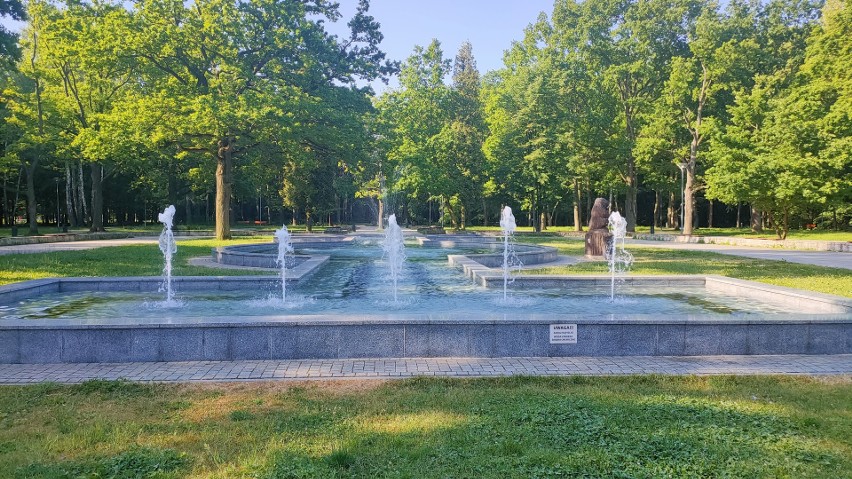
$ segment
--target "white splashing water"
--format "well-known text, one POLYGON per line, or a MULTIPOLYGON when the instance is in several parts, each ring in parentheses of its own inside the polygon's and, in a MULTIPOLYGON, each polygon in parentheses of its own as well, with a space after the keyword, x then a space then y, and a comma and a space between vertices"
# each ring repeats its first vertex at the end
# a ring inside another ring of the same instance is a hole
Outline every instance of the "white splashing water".
POLYGON ((390 215, 388 221, 383 244, 383 256, 387 260, 390 270, 390 275, 393 285, 393 298, 394 302, 398 302, 398 281, 401 275, 406 257, 404 243, 403 233, 401 228, 397 223, 395 215, 390 215))
POLYGON ((621 216, 619 212, 615 211, 609 216, 608 225, 609 229, 612 235, 606 253, 607 258, 611 275, 611 301, 615 301, 615 283, 616 275, 628 271, 633 261, 633 255, 624 249, 627 223, 626 219, 621 216))
POLYGON ((158 214, 158 219, 163 225, 163 230, 159 237, 159 248, 164 256, 163 281, 158 291, 166 293, 166 303, 170 304, 174 303, 174 291, 172 285, 172 259, 177 250, 176 244, 172 230, 175 212, 176 211, 174 205, 169 205, 163 212, 158 214))
POLYGON ((510 268, 515 267, 520 268, 521 264, 514 251, 513 243, 511 240, 516 229, 516 221, 511 208, 505 205, 501 212, 500 226, 503 238, 503 262, 502 266, 503 272, 503 300, 507 300, 507 287, 509 282, 510 272, 510 268))
POLYGON ((294 249, 292 245, 291 236, 285 224, 281 229, 275 231, 274 235, 278 244, 278 252, 276 262, 280 269, 282 293, 281 299, 282 303, 286 303, 286 273, 287 265, 293 262, 293 257, 294 249))

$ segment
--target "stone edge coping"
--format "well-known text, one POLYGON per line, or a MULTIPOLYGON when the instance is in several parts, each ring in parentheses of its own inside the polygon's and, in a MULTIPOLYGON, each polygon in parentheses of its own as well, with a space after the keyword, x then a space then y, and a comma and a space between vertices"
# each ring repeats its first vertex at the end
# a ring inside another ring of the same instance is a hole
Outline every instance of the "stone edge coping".
POLYGON ((741 288, 747 288, 756 292, 764 292, 773 294, 777 294, 803 301, 815 301, 840 306, 845 308, 852 314, 852 298, 848 298, 840 296, 817 292, 805 291, 793 288, 756 282, 717 275, 705 275, 705 286, 717 289, 722 285, 729 285, 741 288))
MULTIPOLYGON (((650 281, 654 284, 699 285, 730 285, 759 292, 792 296, 793 301, 821 301, 835 308, 821 313, 804 313, 785 315, 781 318, 771 314, 742 317, 722 317, 710 315, 660 316, 649 314, 556 315, 550 314, 489 314, 484 317, 468 315, 461 316, 437 313, 429 314, 353 315, 237 316, 228 321, 207 321, 198 317, 186 317, 177 323, 152 323, 132 318, 123 318, 134 323, 94 324, 81 324, 76 320, 63 319, 6 321, 0 330, 29 329, 175 328, 198 327, 244 327, 325 325, 415 325, 419 324, 446 325, 550 324, 559 321, 581 324, 737 324, 742 325, 777 324, 852 323, 852 301, 842 297, 818 293, 805 293, 794 289, 711 275, 703 276, 635 276, 621 278, 629 282, 650 281)), ((137 286, 141 283, 159 285, 162 279, 158 277, 119 277, 115 278, 54 278, 33 280, 0 287, 0 296, 33 289, 36 294, 61 291, 63 283, 79 284, 109 285, 108 291, 122 291, 117 285, 123 282, 137 286)), ((230 291, 256 288, 259 282, 276 282, 281 279, 276 276, 234 277, 176 277, 176 283, 214 283, 220 286, 219 290, 230 291)), ((589 282, 595 284, 608 284, 612 279, 607 276, 575 275, 527 276, 515 276, 515 279, 533 282, 589 282)), ((479 276, 486 286, 490 283, 502 283, 502 276, 479 276)), ((323 263, 328 260, 328 256, 316 260, 323 263)))
MULTIPOLYGON (((269 243, 255 243, 213 247, 211 250, 213 261, 217 262, 217 256, 225 255, 237 257, 269 257, 271 253, 261 253, 255 252, 259 249, 265 249, 278 243, 274 241, 269 243)), ((334 238, 326 236, 309 236, 293 237, 298 241, 292 241, 294 248, 301 247, 345 246, 350 244, 356 239, 350 235, 344 238, 334 238)), ((296 254, 293 256, 299 259, 310 258, 311 255, 302 255, 296 254)), ((322 255, 312 255, 315 256, 324 256, 322 255)))
MULTIPOLYGON (((770 300, 818 302, 817 308, 832 313, 852 312, 852 299, 818 292, 808 292, 791 288, 714 275, 642 275, 640 276, 618 276, 617 280, 629 283, 638 282, 674 286, 686 284, 720 290, 739 290, 751 295, 761 296, 770 300)), ((465 255, 448 255, 448 261, 451 266, 461 267, 465 275, 481 286, 492 287, 502 284, 503 276, 494 269, 485 266, 465 255)), ((522 283, 584 282, 591 284, 607 284, 611 282, 610 275, 526 275, 514 274, 510 277, 514 283, 522 283)))
POLYGON ((495 237, 476 234, 467 234, 463 235, 451 234, 443 235, 431 235, 419 236, 416 238, 419 245, 426 247, 452 247, 458 244, 473 244, 482 245, 495 244, 499 243, 495 237))
MULTIPOLYGON (((501 319, 490 317, 486 318, 462 317, 458 318, 442 317, 431 318, 427 315, 416 315, 410 318, 392 317, 385 318, 358 316, 341 319, 341 315, 293 316, 288 317, 266 316, 240 316, 229 322, 205 322, 204 318, 186 317, 181 323, 148 323, 144 322, 103 324, 82 324, 60 319, 4 321, 0 331, 61 330, 183 329, 270 328, 316 326, 328 327, 337 326, 351 327, 364 326, 456 326, 479 327, 509 325, 545 325, 566 323, 586 325, 618 325, 641 326, 645 325, 722 326, 799 325, 852 324, 852 314, 818 315, 801 314, 779 318, 769 315, 762 317, 740 317, 736 318, 714 317, 707 315, 693 315, 681 317, 671 317, 648 315, 604 315, 582 316, 560 315, 507 315, 501 319)), ((132 317, 124 319, 138 321, 132 317)))

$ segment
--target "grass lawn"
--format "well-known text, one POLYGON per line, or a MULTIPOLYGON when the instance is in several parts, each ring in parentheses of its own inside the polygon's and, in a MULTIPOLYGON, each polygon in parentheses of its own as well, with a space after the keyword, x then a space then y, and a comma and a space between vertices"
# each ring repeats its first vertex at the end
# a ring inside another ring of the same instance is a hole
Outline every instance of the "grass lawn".
POLYGON ((0 388, 0 478, 194 478, 409 477, 413 478, 602 477, 805 477, 838 479, 852 477, 852 386, 851 378, 763 377, 689 377, 643 376, 590 378, 420 379, 388 382, 376 381, 253 383, 201 385, 153 385, 96 381, 74 386, 45 385, 0 388))
MULTIPOLYGON (((629 249, 635 258, 631 274, 715 274, 838 295, 852 297, 852 271, 840 269, 737 257, 709 252, 658 249, 633 245, 629 249)), ((0 256, 0 284, 48 277, 99 276, 156 276, 161 274, 162 256, 155 244, 106 247, 93 250, 9 255, 0 256)), ((173 273, 180 276, 197 275, 253 275, 270 273, 243 270, 219 269, 191 266, 186 263, 190 257, 209 255, 211 247, 218 246, 272 241, 270 237, 249 237, 222 243, 211 239, 195 239, 178 242, 178 251, 173 273)), ((516 240, 557 247, 562 255, 583 256, 583 242, 562 238, 519 234, 516 240)), ((527 271, 524 274, 603 274, 607 272, 606 265, 600 262, 527 271)))
MULTIPOLYGON (((156 244, 145 244, 97 248, 91 250, 69 251, 60 251, 45 253, 0 255, 0 284, 50 277, 137 276, 157 276, 162 274, 163 262, 162 254, 156 244)), ((220 269, 192 266, 188 264, 189 257, 210 256, 212 247, 226 245, 266 242, 272 242, 271 237, 258 236, 223 242, 211 239, 198 239, 179 241, 177 254, 173 264, 173 274, 180 276, 204 275, 254 275, 271 273, 246 270, 220 269)))
MULTIPOLYGON (((646 275, 692 274, 713 274, 838 295, 852 297, 852 271, 838 268, 832 268, 768 260, 753 259, 700 251, 674 250, 628 245, 627 249, 634 255, 634 261, 629 274, 646 275)), ((535 243, 558 248, 561 254, 579 256, 584 255, 584 245, 582 241, 557 238, 538 237, 534 235, 517 235, 517 241, 535 243)), ((575 265, 524 271, 524 274, 604 274, 608 272, 606 262, 588 262, 575 265)))

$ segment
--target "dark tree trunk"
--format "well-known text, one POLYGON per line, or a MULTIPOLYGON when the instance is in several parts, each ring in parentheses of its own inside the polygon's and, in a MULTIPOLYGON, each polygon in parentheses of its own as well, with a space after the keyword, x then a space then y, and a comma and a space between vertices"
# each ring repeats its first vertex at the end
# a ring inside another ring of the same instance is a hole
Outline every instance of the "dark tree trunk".
POLYGON ((540 210, 541 209, 539 192, 537 189, 534 194, 531 212, 532 219, 534 231, 539 234, 542 230, 540 210))
POLYGON ((221 240, 227 240, 231 239, 231 199, 233 156, 233 138, 225 137, 218 141, 216 180, 215 221, 215 231, 216 239, 221 240))
POLYGON ((191 223, 192 223, 192 206, 193 206, 191 198, 189 194, 185 194, 185 210, 186 216, 185 221, 187 225, 191 223))
POLYGON ((459 223, 457 215, 454 209, 450 203, 450 201, 445 199, 444 202, 444 209, 449 215, 451 223, 453 229, 458 230, 459 228, 459 223))
POLYGON ((679 228, 679 213, 677 208, 675 208, 676 202, 676 197, 674 192, 670 192, 669 196, 668 207, 668 216, 667 221, 668 227, 674 229, 679 228))
POLYGON ((659 190, 655 190, 655 199, 652 216, 652 220, 650 226, 650 234, 655 234, 655 229, 658 225, 659 212, 661 208, 661 195, 659 190))
POLYGON ((709 200, 708 215, 708 228, 712 228, 713 226, 713 214, 714 202, 711 198, 711 200, 709 200))
POLYGON ((736 220, 736 227, 737 229, 741 228, 741 203, 737 201, 736 220))
POLYGON ((751 228, 753 232, 758 233, 763 233, 763 218, 762 211, 756 208, 752 204, 751 209, 751 228))
POLYGON ((573 208, 574 228, 574 231, 581 232, 583 231, 581 212, 581 208, 580 206, 582 200, 580 190, 579 181, 575 178, 573 181, 574 207, 573 208))
POLYGON ((21 177, 22 177, 24 168, 23 167, 18 170, 18 177, 16 183, 16 187, 14 200, 11 207, 11 218, 12 234, 14 237, 17 233, 17 210, 19 202, 20 197, 21 185, 21 177))
POLYGON ((66 160, 65 165, 66 186, 65 190, 66 214, 72 228, 76 228, 78 225, 77 215, 74 209, 73 192, 74 190, 70 165, 66 160))
POLYGON ((27 210, 29 230, 29 235, 38 235, 37 214, 37 208, 34 182, 34 178, 36 162, 33 162, 32 166, 25 168, 26 174, 27 196, 27 210))
POLYGON ((694 141, 691 145, 691 149, 690 160, 687 165, 686 170, 686 174, 684 190, 684 196, 683 235, 692 235, 695 227, 695 217, 694 219, 695 209, 694 197, 695 191, 695 163, 697 155, 698 144, 694 141))
POLYGON ((92 163, 91 168, 91 195, 92 219, 90 228, 90 232, 100 232, 105 231, 103 220, 103 166, 99 163, 92 163))
POLYGON ((10 220, 8 197, 8 186, 7 188, 8 180, 8 173, 4 173, 3 178, 3 183, 2 187, 3 193, 2 218, 1 216, 3 225, 8 225, 12 222, 8 221, 10 220))
POLYGON ((79 223, 81 226, 88 222, 88 210, 85 195, 85 188, 83 168, 82 162, 78 162, 78 177, 76 186, 78 198, 77 205, 77 212, 79 223))
POLYGON ((637 223, 637 202, 638 178, 635 167, 635 161, 630 154, 628 166, 627 188, 624 207, 625 211, 625 217, 627 221, 627 232, 635 232, 637 223))

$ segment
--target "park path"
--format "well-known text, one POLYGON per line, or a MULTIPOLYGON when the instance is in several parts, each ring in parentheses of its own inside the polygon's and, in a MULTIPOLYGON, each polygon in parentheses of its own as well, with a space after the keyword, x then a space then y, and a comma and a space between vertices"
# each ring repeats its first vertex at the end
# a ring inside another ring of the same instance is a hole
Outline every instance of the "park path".
POLYGON ((24 384, 44 382, 77 383, 93 379, 170 382, 196 382, 274 380, 347 379, 395 379, 420 376, 439 377, 567 376, 572 375, 597 376, 651 374, 678 375, 752 375, 783 374, 806 375, 852 375, 852 355, 758 355, 754 356, 653 357, 647 356, 532 358, 399 358, 377 359, 219 361, 112 363, 38 364, 0 364, 0 384, 24 384))
MULTIPOLYGON (((128 238, 99 240, 73 241, 35 244, 0 246, 0 255, 41 253, 59 251, 72 251, 93 249, 104 247, 121 246, 141 244, 158 244, 158 236, 140 236, 128 238)), ((192 237, 176 237, 175 240, 198 239, 204 237, 194 236, 192 237)))
POLYGON ((636 240, 628 239, 627 244, 640 245, 644 247, 679 250, 704 251, 749 258, 791 262, 792 263, 806 264, 852 270, 852 254, 841 252, 807 251, 803 250, 777 249, 753 247, 731 246, 712 244, 681 243, 644 240, 636 240))

